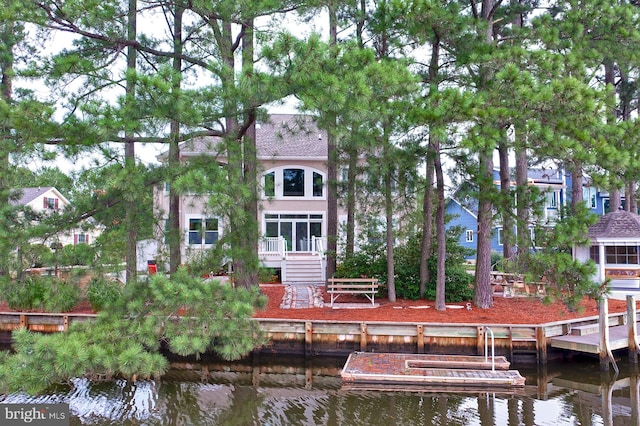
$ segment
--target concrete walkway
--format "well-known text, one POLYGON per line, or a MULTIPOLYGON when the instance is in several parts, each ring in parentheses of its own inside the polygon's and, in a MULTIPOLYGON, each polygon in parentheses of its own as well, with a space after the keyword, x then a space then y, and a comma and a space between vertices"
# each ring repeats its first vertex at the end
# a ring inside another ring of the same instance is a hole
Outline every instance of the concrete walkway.
POLYGON ((316 307, 324 307, 324 303, 321 288, 322 284, 304 283, 294 284, 285 284, 285 292, 280 307, 282 309, 300 309, 316 307))

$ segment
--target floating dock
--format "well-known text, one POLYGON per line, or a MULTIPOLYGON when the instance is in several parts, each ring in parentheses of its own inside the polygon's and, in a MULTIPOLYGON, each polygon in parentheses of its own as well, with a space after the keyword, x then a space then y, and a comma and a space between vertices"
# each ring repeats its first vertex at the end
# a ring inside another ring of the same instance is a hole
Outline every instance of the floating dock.
POLYGON ((516 370, 509 370, 509 362, 503 356, 495 357, 451 355, 388 353, 354 352, 349 355, 341 373, 343 384, 350 386, 355 385, 378 385, 387 384, 391 385, 426 386, 435 386, 472 388, 500 388, 523 387, 526 379, 516 370))

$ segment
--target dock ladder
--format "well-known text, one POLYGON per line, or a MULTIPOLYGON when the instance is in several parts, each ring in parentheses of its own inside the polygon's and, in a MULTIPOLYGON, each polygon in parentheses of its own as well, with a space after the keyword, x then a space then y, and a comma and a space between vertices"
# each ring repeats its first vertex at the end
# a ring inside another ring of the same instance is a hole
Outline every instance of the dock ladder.
POLYGON ((486 334, 485 332, 484 337, 484 350, 485 362, 489 361, 487 360, 488 355, 488 333, 492 334, 491 335, 491 366, 492 366, 491 370, 495 372, 495 343, 494 334, 491 328, 489 327, 485 327, 486 334))

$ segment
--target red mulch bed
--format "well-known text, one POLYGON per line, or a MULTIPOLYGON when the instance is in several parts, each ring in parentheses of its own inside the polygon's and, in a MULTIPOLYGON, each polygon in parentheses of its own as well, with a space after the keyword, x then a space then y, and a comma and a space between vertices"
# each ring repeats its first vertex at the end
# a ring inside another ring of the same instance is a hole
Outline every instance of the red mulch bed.
MULTIPOLYGON (((461 323, 484 324, 539 324, 599 315, 596 301, 585 299, 581 305, 583 309, 579 312, 571 312, 561 303, 546 305, 538 298, 526 297, 505 298, 499 295, 494 296, 494 307, 487 309, 481 309, 472 305, 469 311, 464 303, 450 304, 461 306, 463 308, 441 311, 435 310, 435 302, 423 300, 416 301, 406 300, 398 300, 393 303, 382 297, 375 299, 380 306, 376 308, 367 307, 363 308, 333 309, 329 307, 329 296, 324 294, 325 307, 304 309, 281 309, 280 306, 285 288, 281 285, 261 285, 261 290, 270 299, 266 310, 256 312, 255 318, 265 318, 341 321, 380 321, 422 323, 461 323)), ((609 300, 609 313, 626 312, 626 300, 609 300)), ((341 295, 337 302, 344 303, 353 302, 362 303, 364 307, 369 301, 365 298, 351 298, 341 295)), ((636 304, 636 309, 640 309, 640 300, 636 304)))
MULTIPOLYGON (((293 309, 280 309, 285 287, 279 284, 268 284, 259 286, 269 300, 267 309, 255 312, 254 318, 344 321, 379 321, 425 323, 461 323, 484 324, 538 324, 594 316, 598 315, 596 301, 584 299, 581 312, 571 312, 560 302, 549 305, 543 304, 540 299, 520 297, 506 298, 496 295, 494 299, 494 307, 487 309, 480 309, 472 305, 469 311, 464 303, 451 304, 463 307, 459 309, 447 309, 443 311, 435 310, 435 302, 423 300, 416 301, 400 299, 393 303, 382 297, 376 297, 377 308, 366 307, 369 301, 363 297, 340 296, 339 303, 361 303, 364 308, 333 309, 329 307, 329 296, 324 294, 325 308, 293 309)), ((626 312, 626 302, 622 300, 609 300, 609 313, 626 312)), ((94 313, 88 303, 84 301, 67 313, 94 313)), ((0 303, 0 312, 11 312, 6 303, 0 303)), ((636 305, 636 309, 640 309, 640 300, 636 305)))

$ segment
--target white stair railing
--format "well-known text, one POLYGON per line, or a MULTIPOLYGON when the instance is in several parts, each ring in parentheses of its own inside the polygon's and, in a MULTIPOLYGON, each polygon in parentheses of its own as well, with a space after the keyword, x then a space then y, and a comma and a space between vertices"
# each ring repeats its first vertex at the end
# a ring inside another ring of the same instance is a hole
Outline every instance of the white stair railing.
POLYGON ((323 237, 316 236, 312 236, 312 247, 311 247, 313 254, 316 254, 322 257, 324 256, 325 249, 324 246, 324 241, 323 237))

